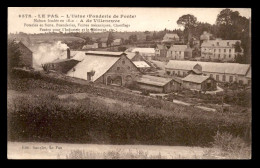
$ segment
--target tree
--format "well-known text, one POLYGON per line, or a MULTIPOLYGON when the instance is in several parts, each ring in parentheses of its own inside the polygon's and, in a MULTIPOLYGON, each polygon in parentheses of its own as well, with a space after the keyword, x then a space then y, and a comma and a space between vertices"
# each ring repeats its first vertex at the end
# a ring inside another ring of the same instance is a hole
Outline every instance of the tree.
POLYGON ((186 39, 186 41, 190 41, 190 40, 192 36, 192 34, 191 34, 193 29, 196 27, 197 22, 197 18, 195 16, 188 14, 186 15, 184 15, 180 17, 177 21, 177 24, 183 26, 184 28, 184 30, 188 36, 186 39))
POLYGON ((114 40, 114 36, 113 36, 112 32, 109 32, 107 42, 107 46, 110 46, 111 48, 111 44, 112 44, 114 40))
POLYGON ((250 20, 245 17, 241 16, 239 12, 237 11, 233 11, 229 9, 223 9, 218 15, 216 20, 216 24, 218 27, 217 36, 223 39, 236 40, 240 39, 241 41, 241 46, 244 50, 244 53, 247 63, 250 63, 251 58, 250 43, 251 39, 250 34, 250 20))
POLYGON ((20 65, 20 57, 21 53, 19 49, 19 46, 12 40, 13 41, 8 41, 8 69, 10 73, 11 71, 11 69, 15 67, 19 67, 20 65))
POLYGON ((137 40, 137 35, 135 33, 134 35, 130 35, 129 38, 130 43, 136 42, 137 40))
POLYGON ((149 35, 146 36, 146 41, 151 41, 152 39, 153 38, 149 35))

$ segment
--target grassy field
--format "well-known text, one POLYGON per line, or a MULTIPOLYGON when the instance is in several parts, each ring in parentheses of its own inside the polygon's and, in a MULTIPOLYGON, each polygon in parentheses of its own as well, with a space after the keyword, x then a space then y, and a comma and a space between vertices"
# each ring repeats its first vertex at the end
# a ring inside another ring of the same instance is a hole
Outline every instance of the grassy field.
POLYGON ((223 133, 230 133, 232 137, 238 137, 245 141, 250 142, 250 114, 228 113, 209 112, 179 105, 166 101, 136 94, 129 92, 129 90, 120 88, 112 88, 99 85, 85 84, 76 84, 59 80, 37 76, 25 77, 21 78, 17 77, 8 80, 8 138, 12 141, 29 141, 52 142, 115 144, 138 144, 161 145, 211 146, 214 141, 214 137, 218 132, 223 133))

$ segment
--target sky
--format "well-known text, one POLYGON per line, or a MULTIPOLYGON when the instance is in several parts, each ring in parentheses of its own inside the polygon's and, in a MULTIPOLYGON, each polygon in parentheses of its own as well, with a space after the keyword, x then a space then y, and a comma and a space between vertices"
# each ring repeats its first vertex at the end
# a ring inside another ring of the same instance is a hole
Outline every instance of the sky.
MULTIPOLYGON (((124 18, 120 19, 120 23, 116 23, 123 26, 121 26, 114 28, 118 31, 158 31, 162 30, 166 28, 170 30, 181 28, 183 28, 176 23, 179 17, 186 14, 191 14, 197 17, 197 21, 211 23, 209 24, 214 24, 216 20, 217 16, 223 8, 117 8, 119 7, 111 8, 99 8, 77 7, 54 7, 56 8, 48 7, 8 7, 8 33, 22 32, 29 33, 44 33, 37 27, 25 27, 23 23, 33 24, 33 19, 23 18, 18 18, 19 14, 30 14, 37 18, 39 14, 52 14, 52 15, 56 14, 60 17, 61 15, 65 16, 67 14, 87 15, 91 14, 96 15, 120 15, 131 15, 135 18, 124 18), (128 25, 130 27, 125 27, 124 25, 128 25)), ((251 8, 230 8, 231 10, 239 12, 241 16, 245 16, 247 18, 251 17, 251 8)), ((65 27, 68 28, 74 28, 72 27, 65 27)), ((103 19, 109 19, 108 17, 103 19)))

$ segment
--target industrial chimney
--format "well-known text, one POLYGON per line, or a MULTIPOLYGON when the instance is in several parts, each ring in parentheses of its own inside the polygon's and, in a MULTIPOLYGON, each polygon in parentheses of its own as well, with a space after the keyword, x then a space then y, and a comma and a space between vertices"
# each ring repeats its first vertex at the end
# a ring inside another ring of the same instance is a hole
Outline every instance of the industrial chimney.
POLYGON ((71 49, 67 48, 67 59, 70 59, 70 50, 71 49))

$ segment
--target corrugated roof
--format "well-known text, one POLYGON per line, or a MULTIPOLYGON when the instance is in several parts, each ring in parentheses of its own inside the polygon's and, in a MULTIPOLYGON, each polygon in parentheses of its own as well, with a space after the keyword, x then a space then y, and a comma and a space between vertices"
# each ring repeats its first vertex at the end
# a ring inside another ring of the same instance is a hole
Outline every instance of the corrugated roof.
POLYGON ((169 50, 176 51, 185 51, 187 49, 187 45, 172 45, 169 49, 169 50))
POLYGON ((155 49, 153 48, 135 48, 131 50, 131 52, 135 52, 144 53, 155 54, 155 49))
POLYGON ((141 68, 149 68, 150 66, 144 61, 133 61, 133 63, 134 63, 136 67, 141 68))
POLYGON ((92 76, 92 81, 94 81, 96 80, 106 72, 114 65, 116 61, 120 59, 120 57, 101 56, 93 55, 84 55, 84 57, 82 57, 82 53, 77 54, 79 55, 75 55, 80 58, 81 57, 84 59, 73 68, 75 69, 74 73, 71 69, 67 74, 68 76, 75 77, 87 80, 87 72, 95 71, 95 73, 93 77, 92 76))
POLYGON ((149 85, 162 86, 166 85, 168 83, 174 79, 159 77, 158 77, 147 75, 143 75, 140 77, 136 79, 138 80, 136 80, 138 83, 149 84, 149 85))
POLYGON ((101 55, 116 56, 121 56, 121 55, 126 53, 122 52, 116 52, 102 51, 88 51, 87 50, 86 55, 101 55))
POLYGON ((245 75, 247 75, 246 74, 250 67, 250 64, 246 64, 230 63, 222 63, 208 62, 190 61, 171 60, 170 60, 165 67, 166 68, 171 69, 188 70, 192 70, 195 65, 198 64, 202 66, 202 72, 222 73, 232 74, 245 75))
POLYGON ((201 47, 233 47, 237 41, 241 43, 241 41, 239 40, 210 40, 203 42, 201 45, 201 47), (226 44, 229 42, 229 45, 226 44), (219 43, 219 45, 216 44, 219 43))
POLYGON ((181 80, 195 83, 202 83, 203 82, 209 78, 211 78, 209 76, 199 75, 190 74, 181 80))

